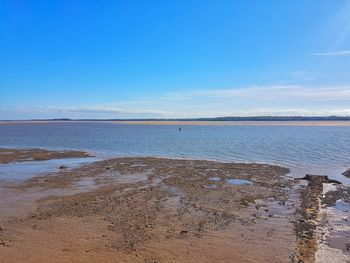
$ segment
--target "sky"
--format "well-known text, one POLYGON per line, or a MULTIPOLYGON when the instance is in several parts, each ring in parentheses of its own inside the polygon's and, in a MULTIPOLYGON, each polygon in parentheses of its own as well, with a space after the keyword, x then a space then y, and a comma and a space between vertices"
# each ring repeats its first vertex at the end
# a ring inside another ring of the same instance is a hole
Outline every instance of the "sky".
POLYGON ((286 115, 319 116, 337 115, 350 117, 350 0, 288 0, 284 1, 270 0, 213 1, 197 0, 156 1, 148 0, 104 1, 100 0, 68 1, 0 0, 0 119, 79 118, 171 118, 192 117, 286 115))

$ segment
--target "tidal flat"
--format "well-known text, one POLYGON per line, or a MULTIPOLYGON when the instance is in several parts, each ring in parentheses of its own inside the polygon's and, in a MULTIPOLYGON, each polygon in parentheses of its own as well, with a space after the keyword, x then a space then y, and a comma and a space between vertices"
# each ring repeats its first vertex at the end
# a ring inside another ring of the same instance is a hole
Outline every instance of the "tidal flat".
MULTIPOLYGON (((298 179, 291 177, 287 168, 273 165, 254 163, 236 163, 196 160, 155 158, 151 157, 124 157, 91 162, 77 167, 50 172, 16 182, 0 181, 0 257, 2 262, 208 262, 346 262, 350 258, 346 210, 350 195, 349 188, 325 176, 308 175, 298 179), (340 221, 343 227, 335 227, 340 221), (338 214, 333 211, 341 207, 338 214)), ((47 151, 48 159, 56 157, 55 151, 47 151)), ((0 162, 7 162, 6 154, 0 154, 0 162)), ((34 158, 31 154, 27 149, 26 158, 34 158)), ((13 149, 3 149, 2 152, 11 152, 13 149)), ((11 162, 22 161, 14 157, 11 162)), ((17 156, 23 156, 19 148, 17 156)))

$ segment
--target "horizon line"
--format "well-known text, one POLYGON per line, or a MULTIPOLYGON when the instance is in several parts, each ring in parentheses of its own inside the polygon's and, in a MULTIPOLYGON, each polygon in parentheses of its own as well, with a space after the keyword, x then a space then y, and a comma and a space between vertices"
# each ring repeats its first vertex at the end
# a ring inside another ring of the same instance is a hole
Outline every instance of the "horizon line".
POLYGON ((291 121, 300 120, 298 121, 316 120, 320 121, 343 120, 350 121, 350 115, 343 116, 339 115, 319 116, 288 115, 284 116, 264 115, 258 115, 256 116, 226 116, 210 117, 176 118, 76 118, 46 118, 24 119, 4 119, 0 120, 0 122, 10 122, 43 121, 291 121))

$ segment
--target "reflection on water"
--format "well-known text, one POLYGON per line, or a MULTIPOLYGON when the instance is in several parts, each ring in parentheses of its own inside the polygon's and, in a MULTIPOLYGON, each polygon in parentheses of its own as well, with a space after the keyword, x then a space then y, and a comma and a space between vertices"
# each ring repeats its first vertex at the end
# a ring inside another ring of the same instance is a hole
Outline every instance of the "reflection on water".
POLYGON ((105 156, 158 156, 174 158, 185 158, 206 159, 224 161, 262 162, 286 166, 291 168, 293 176, 301 176, 306 173, 317 174, 326 174, 333 178, 350 184, 350 180, 340 174, 350 167, 350 126, 262 126, 190 126, 182 127, 182 133, 178 132, 178 127, 174 126, 148 125, 128 125, 105 123, 68 123, 26 124, 0 125, 0 146, 17 147, 38 147, 54 149, 82 149, 99 153, 105 156))
POLYGON ((248 185, 252 183, 251 181, 242 179, 228 179, 225 181, 229 184, 234 185, 248 185))
POLYGON ((349 218, 350 204, 342 200, 337 200, 335 207, 329 207, 325 208, 327 217, 326 225, 326 229, 323 229, 323 237, 324 243, 331 248, 333 248, 341 250, 347 254, 349 253, 349 247, 348 249, 350 237, 350 223, 349 218))
POLYGON ((209 180, 212 181, 219 181, 222 179, 219 177, 210 177, 209 180))
POLYGON ((16 163, 4 164, 0 164, 0 181, 4 180, 9 181, 16 181, 25 180, 38 175, 53 172, 58 172, 60 166, 64 165, 68 168, 74 168, 85 163, 98 160, 96 158, 92 158, 78 158, 56 159, 44 161, 32 161, 16 163))
POLYGON ((344 212, 350 212, 350 204, 341 200, 337 200, 335 207, 336 210, 344 212))

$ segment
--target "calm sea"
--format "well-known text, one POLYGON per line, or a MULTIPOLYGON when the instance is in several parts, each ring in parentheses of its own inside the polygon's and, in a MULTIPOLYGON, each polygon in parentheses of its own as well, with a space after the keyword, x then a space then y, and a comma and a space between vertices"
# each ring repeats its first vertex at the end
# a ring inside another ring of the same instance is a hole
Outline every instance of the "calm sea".
POLYGON ((292 175, 302 176, 307 173, 328 175, 350 185, 350 181, 340 174, 350 166, 350 126, 228 126, 182 126, 182 131, 178 131, 179 126, 165 125, 129 125, 106 123, 68 123, 19 124, 0 125, 0 147, 36 147, 54 149, 81 149, 91 151, 105 157, 116 156, 156 156, 160 157, 202 159, 225 161, 252 162, 261 162, 285 166, 291 169, 292 175))

